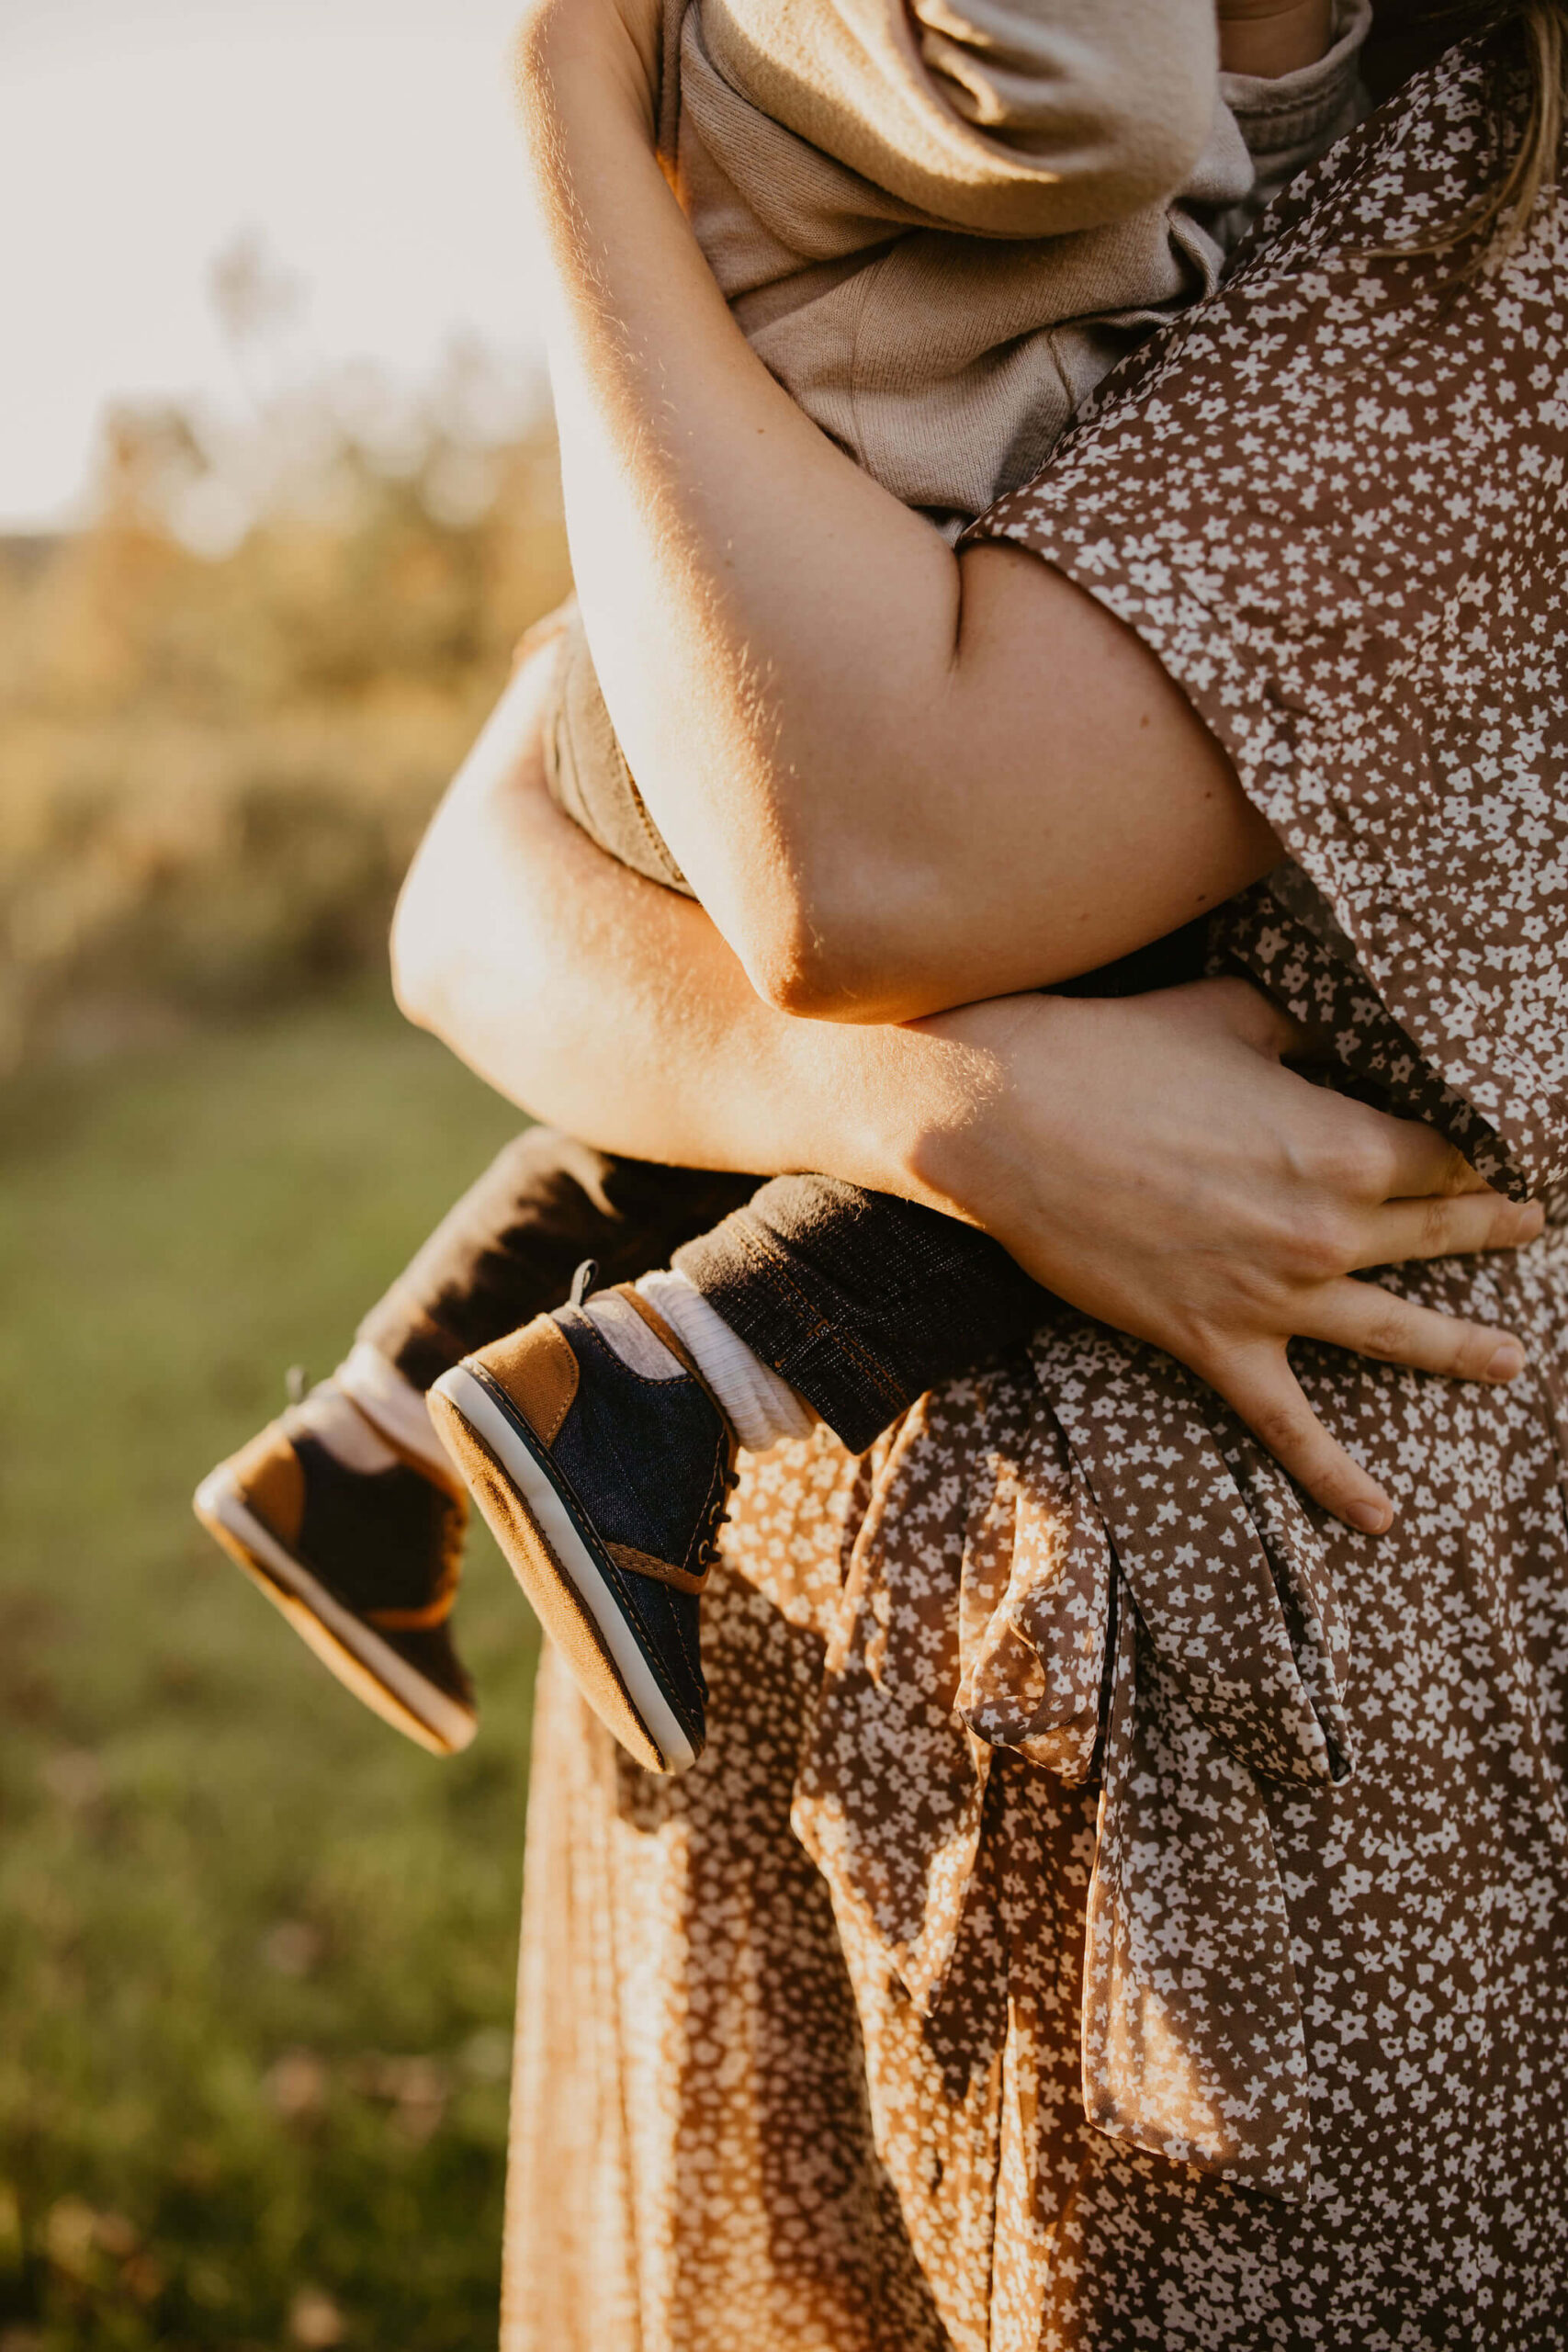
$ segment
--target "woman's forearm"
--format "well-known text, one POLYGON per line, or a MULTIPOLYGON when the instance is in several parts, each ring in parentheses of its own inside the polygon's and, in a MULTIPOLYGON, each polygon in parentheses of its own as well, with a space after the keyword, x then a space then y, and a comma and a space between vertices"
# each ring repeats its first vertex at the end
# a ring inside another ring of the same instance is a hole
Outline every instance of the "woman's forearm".
POLYGON ((1436 1136, 1306 1083, 1279 1064, 1305 1040, 1242 982, 1215 982, 1123 1002, 1029 996, 976 1006, 905 1029, 794 1021, 760 1002, 699 908, 633 876, 596 851, 547 798, 538 741, 553 657, 526 662, 435 819, 407 883, 394 934, 398 985, 404 1008, 521 1104, 610 1149, 677 1162, 770 1172, 811 1166, 962 1216, 992 1233, 1037 1280, 1080 1308, 1168 1349, 1216 1387, 1316 1497, 1336 1511, 1386 1513, 1386 1503, 1310 1413, 1285 1359, 1295 1333, 1443 1372, 1502 1378, 1518 1368, 1518 1351, 1491 1371, 1499 1335, 1437 1315, 1348 1277, 1348 1270, 1528 1239, 1540 1217, 1473 1188, 1477 1180, 1436 1136))
POLYGON ((771 379, 736 328, 650 153, 644 70, 610 0, 539 0, 524 49, 523 85, 550 294, 547 318, 574 568, 605 696, 648 801, 700 897, 764 994, 790 1009, 859 1019, 900 1018, 1070 976, 1154 938, 1257 876, 1278 853, 1214 741, 1147 651, 1088 596, 1033 559, 995 545, 962 558, 835 448, 771 379))
POLYGON ((800 1022, 763 1003, 700 906, 634 875, 602 854, 555 808, 545 789, 539 732, 555 656, 548 648, 525 660, 447 796, 407 878, 394 929, 394 970, 402 1008, 522 1107, 606 1149, 669 1162, 767 1173, 808 1167, 963 1212, 960 1204, 919 1169, 932 1134, 965 1121, 987 1086, 983 1054, 937 1033, 800 1022))

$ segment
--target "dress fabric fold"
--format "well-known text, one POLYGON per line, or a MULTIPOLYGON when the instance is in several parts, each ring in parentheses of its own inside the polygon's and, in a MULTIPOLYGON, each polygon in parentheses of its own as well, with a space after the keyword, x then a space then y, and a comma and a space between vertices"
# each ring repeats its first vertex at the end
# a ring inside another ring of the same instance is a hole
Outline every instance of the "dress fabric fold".
POLYGON ((1513 101, 1506 48, 1453 49, 1290 188, 1217 293, 1127 364, 1040 479, 977 526, 1055 563, 1142 636, 1186 691, 1282 839, 1289 863, 1215 918, 1213 968, 1243 971, 1318 1035, 1331 1082, 1437 1126, 1500 1188, 1547 1196, 1546 1231, 1518 1253, 1376 1270, 1390 1295, 1517 1332, 1528 1367, 1506 1389, 1466 1385, 1304 1343, 1292 1354, 1309 1402, 1397 1501, 1387 1536, 1358 1536, 1310 1507, 1223 1405, 1166 1356, 1063 1310, 1021 1351, 932 1392, 857 1462, 823 1434, 747 1463, 705 1624, 711 1746, 683 1781, 649 1783, 547 1673, 535 1758, 507 2255, 505 2351, 1017 2352, 1236 2352, 1355 2344, 1374 2352, 1537 2352, 1568 2333, 1568 903, 1563 502, 1568 495, 1568 201, 1549 192, 1515 254, 1476 275, 1398 249, 1466 213, 1498 156, 1513 101))
POLYGON ((991 1749, 1008 1748, 1075 1787, 1096 1772, 1103 1787, 1085 1926, 1081 2080, 1089 2120, 1128 2143, 1286 2196, 1307 2192, 1312 2152, 1305 2051, 1286 1906, 1261 1785, 1272 1781, 1330 1787, 1349 1771, 1353 1736, 1344 1694, 1348 1638, 1315 1527, 1281 1472, 1223 1408, 1168 1357, 1079 1317, 1065 1317, 1031 1347, 1021 1417, 1017 1380, 977 1393, 976 1447, 949 1577, 907 1586, 901 1453, 923 1446, 918 1414, 897 1431, 855 1545, 793 1805, 795 1826, 844 1908, 878 1938, 918 2012, 931 2014, 952 1959, 978 1848, 991 1749), (904 1765, 890 1792, 879 1763, 891 1754, 904 1765))

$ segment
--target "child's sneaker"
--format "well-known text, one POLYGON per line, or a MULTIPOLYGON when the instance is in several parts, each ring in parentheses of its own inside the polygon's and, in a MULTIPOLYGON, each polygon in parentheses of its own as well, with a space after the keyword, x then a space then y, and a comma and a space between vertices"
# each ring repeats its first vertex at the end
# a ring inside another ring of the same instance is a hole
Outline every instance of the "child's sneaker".
POLYGON ((734 1476, 735 1436, 679 1338, 637 1292, 620 1285, 586 1313, 576 1302, 536 1318, 518 1332, 471 1355, 439 1379, 428 1398, 432 1419, 546 1629, 561 1652, 583 1696, 625 1747, 649 1770, 676 1774, 694 1763, 705 1746, 706 1692, 700 1664, 699 1605, 734 1476), (602 1334, 607 1310, 626 1336, 629 1363, 602 1334))
POLYGON ((288 1412, 204 1479, 193 1500, 197 1515, 344 1686, 400 1731, 435 1754, 452 1754, 467 1747, 477 1728, 472 1686, 454 1650, 446 1621, 456 1596, 468 1510, 461 1490, 395 1453, 370 1433, 366 1453, 376 1467, 351 1467, 312 1430, 309 1406, 288 1412))

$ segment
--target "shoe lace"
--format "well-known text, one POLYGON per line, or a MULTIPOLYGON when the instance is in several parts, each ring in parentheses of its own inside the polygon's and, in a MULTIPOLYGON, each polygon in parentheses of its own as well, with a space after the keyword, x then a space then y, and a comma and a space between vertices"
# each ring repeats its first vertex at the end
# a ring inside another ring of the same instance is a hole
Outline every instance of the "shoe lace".
POLYGON ((724 1470, 719 1492, 709 1513, 703 1538, 697 1548, 696 1557, 704 1570, 716 1562, 718 1556, 718 1530, 731 1520, 731 1514, 726 1505, 739 1481, 738 1474, 731 1465, 724 1470))

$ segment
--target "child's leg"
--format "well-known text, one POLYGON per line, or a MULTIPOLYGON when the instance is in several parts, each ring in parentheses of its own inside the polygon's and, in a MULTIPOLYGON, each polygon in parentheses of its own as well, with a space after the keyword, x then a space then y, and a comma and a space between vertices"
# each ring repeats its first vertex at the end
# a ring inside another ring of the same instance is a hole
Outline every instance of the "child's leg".
MULTIPOLYGON (((738 1443, 756 1450, 803 1430, 802 1398, 852 1448, 863 1449, 929 1385, 1021 1341, 1053 1305, 998 1244, 953 1218, 821 1176, 777 1178, 674 1252, 674 1267, 553 1311, 442 1374, 428 1409, 542 1619, 556 1635, 585 1696, 629 1750, 655 1770, 682 1770, 700 1754, 705 1735, 697 1605, 715 1551, 738 1443)), ((1083 993, 1117 994, 1176 985, 1202 968, 1200 925, 1078 983, 1083 993)))
POLYGON ((473 1691, 450 1637, 467 1499, 431 1424, 423 1392, 468 1349, 482 1346, 563 1298, 579 1261, 592 1255, 615 1273, 630 1273, 739 1203, 752 1181, 617 1160, 538 1128, 509 1146, 453 1211, 362 1326, 356 1345, 334 1374, 204 1479, 196 1498, 197 1516, 348 1689, 410 1737, 442 1753, 463 1747, 474 1732, 473 1691))
POLYGON ((932 1380, 1022 1337, 1050 1304, 998 1245, 952 1219, 826 1179, 789 1178, 771 1183, 665 1272, 571 1301, 465 1359, 434 1384, 428 1408, 445 1443, 587 1700, 629 1752, 651 1770, 682 1771, 697 1760, 706 1736, 697 1605, 714 1558, 739 1442, 756 1447, 810 1426, 790 1379, 848 1442, 863 1446, 932 1380))
POLYGON ((357 1347, 374 1350, 412 1391, 422 1394, 459 1360, 561 1302, 581 1261, 595 1259, 606 1284, 628 1280, 742 1204, 755 1188, 755 1179, 634 1161, 600 1152, 552 1129, 535 1126, 507 1145, 444 1219, 357 1329, 357 1347))
MULTIPOLYGON (((852 1451, 862 1451, 928 1387, 1022 1341, 1052 1309, 1052 1296, 1026 1276, 999 1244, 964 1223, 914 1204, 814 1174, 775 1178, 711 1229, 674 1250, 673 1266, 721 1323, 795 1390, 852 1451)), ((673 1299, 663 1309, 687 1328, 673 1299)))

